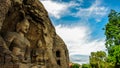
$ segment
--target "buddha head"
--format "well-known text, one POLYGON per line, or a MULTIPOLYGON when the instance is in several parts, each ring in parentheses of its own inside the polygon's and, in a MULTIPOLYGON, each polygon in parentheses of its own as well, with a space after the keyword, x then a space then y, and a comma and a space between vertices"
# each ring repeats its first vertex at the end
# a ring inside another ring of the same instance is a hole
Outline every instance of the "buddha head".
POLYGON ((26 18, 20 22, 17 23, 16 30, 18 32, 27 33, 29 28, 29 24, 30 24, 28 20, 26 18))

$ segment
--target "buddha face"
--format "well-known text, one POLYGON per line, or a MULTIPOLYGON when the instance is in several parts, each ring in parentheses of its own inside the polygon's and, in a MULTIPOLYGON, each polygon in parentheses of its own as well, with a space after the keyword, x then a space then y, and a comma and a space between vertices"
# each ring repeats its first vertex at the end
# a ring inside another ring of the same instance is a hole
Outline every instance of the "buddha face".
POLYGON ((29 21, 26 19, 20 23, 18 23, 17 27, 18 31, 17 29, 18 32, 27 33, 29 28, 29 21))
POLYGON ((22 23, 21 30, 23 33, 27 33, 29 28, 29 24, 28 20, 26 20, 22 23))

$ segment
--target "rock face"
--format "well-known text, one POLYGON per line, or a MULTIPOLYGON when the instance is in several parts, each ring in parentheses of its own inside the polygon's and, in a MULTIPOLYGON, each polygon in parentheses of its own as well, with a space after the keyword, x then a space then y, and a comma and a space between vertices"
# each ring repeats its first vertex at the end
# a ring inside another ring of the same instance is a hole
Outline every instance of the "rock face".
POLYGON ((44 6, 38 1, 40 0, 0 0, 0 67, 3 68, 69 68, 68 63, 69 65, 69 60, 68 51, 66 46, 63 40, 56 34, 55 29, 50 20, 47 12, 44 8, 44 6))

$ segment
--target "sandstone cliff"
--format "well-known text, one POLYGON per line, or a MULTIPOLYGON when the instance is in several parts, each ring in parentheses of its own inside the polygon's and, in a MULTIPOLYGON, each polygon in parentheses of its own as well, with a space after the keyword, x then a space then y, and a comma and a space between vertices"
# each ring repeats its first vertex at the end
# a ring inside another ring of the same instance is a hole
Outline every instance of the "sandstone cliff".
MULTIPOLYGON (((27 19, 30 24, 29 29, 27 30, 28 32, 23 35, 25 35, 24 37, 30 42, 30 46, 29 50, 30 54, 30 62, 22 63, 20 60, 16 67, 16 68, 20 67, 18 68, 68 68, 69 60, 68 51, 66 46, 63 40, 56 34, 55 29, 50 20, 48 16, 48 14, 44 7, 39 1, 39 0, 4 0, 0 0, 0 17, 1 35, 3 37, 0 37, 6 40, 4 41, 7 42, 6 39, 7 34, 11 34, 9 33, 12 32, 14 36, 14 33, 17 33, 17 29, 16 27, 17 23, 24 19, 24 18, 27 19)), ((10 54, 12 54, 12 50, 15 47, 11 44, 19 43, 25 45, 22 42, 25 42, 23 41, 20 43, 19 42, 14 40, 12 41, 8 39, 11 38, 11 35, 7 40, 11 42, 10 44, 9 43, 4 43, 7 45, 5 46, 3 47, 1 41, 0 42, 1 47, 6 48, 6 50, 9 49, 11 50, 9 50, 10 54), (11 45, 9 47, 8 44, 11 45), (12 49, 11 49, 10 48, 12 47, 12 49)), ((0 57, 0 65, 4 67, 8 68, 6 63, 12 63, 11 68, 15 68, 15 63, 11 61, 9 62, 5 62, 5 58, 4 60, 1 60, 2 58, 6 56, 7 55, 1 54, 0 57)), ((20 36, 15 36, 18 37, 20 36)), ((24 47, 23 49, 25 49, 24 47)))

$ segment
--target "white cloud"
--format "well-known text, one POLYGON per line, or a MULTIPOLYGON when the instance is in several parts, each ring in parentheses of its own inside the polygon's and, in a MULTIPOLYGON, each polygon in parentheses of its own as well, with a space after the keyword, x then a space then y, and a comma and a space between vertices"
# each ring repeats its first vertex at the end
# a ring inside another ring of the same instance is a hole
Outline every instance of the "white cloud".
POLYGON ((100 22, 101 18, 107 14, 108 10, 108 8, 104 6, 101 6, 102 4, 101 0, 95 0, 95 2, 93 2, 93 4, 88 8, 81 8, 80 6, 83 2, 85 0, 77 0, 80 1, 79 3, 75 1, 71 1, 67 3, 63 2, 62 1, 62 0, 60 1, 62 2, 59 2, 51 0, 41 0, 41 1, 45 7, 49 14, 49 15, 54 17, 58 19, 62 17, 63 16, 67 15, 71 15, 77 17, 79 17, 84 20, 89 20, 87 19, 93 18, 97 21, 95 22, 100 22), (79 10, 75 13, 73 13, 70 8, 73 8, 79 10), (80 7, 75 7, 78 6, 80 7))
POLYGON ((61 37, 65 42, 66 43, 69 50, 70 55, 76 54, 85 55, 90 55, 91 52, 94 52, 102 50, 105 51, 106 48, 105 47, 104 43, 105 43, 104 39, 100 39, 90 40, 92 39, 90 35, 91 33, 91 31, 89 27, 85 26, 75 26, 71 27, 59 25, 55 27, 56 29, 56 31, 61 37))
POLYGON ((79 11, 78 12, 73 14, 74 16, 83 18, 84 20, 87 19, 91 18, 95 18, 97 22, 99 22, 101 18, 107 14, 108 12, 108 8, 104 6, 101 6, 102 4, 100 0, 95 0, 95 2, 88 8, 83 8, 79 7, 78 9, 79 11))
POLYGON ((76 5, 78 5, 73 2, 67 3, 62 2, 60 3, 55 1, 49 0, 43 0, 41 1, 48 12, 51 16, 53 16, 58 19, 62 17, 61 16, 67 13, 69 13, 69 7, 76 5))

